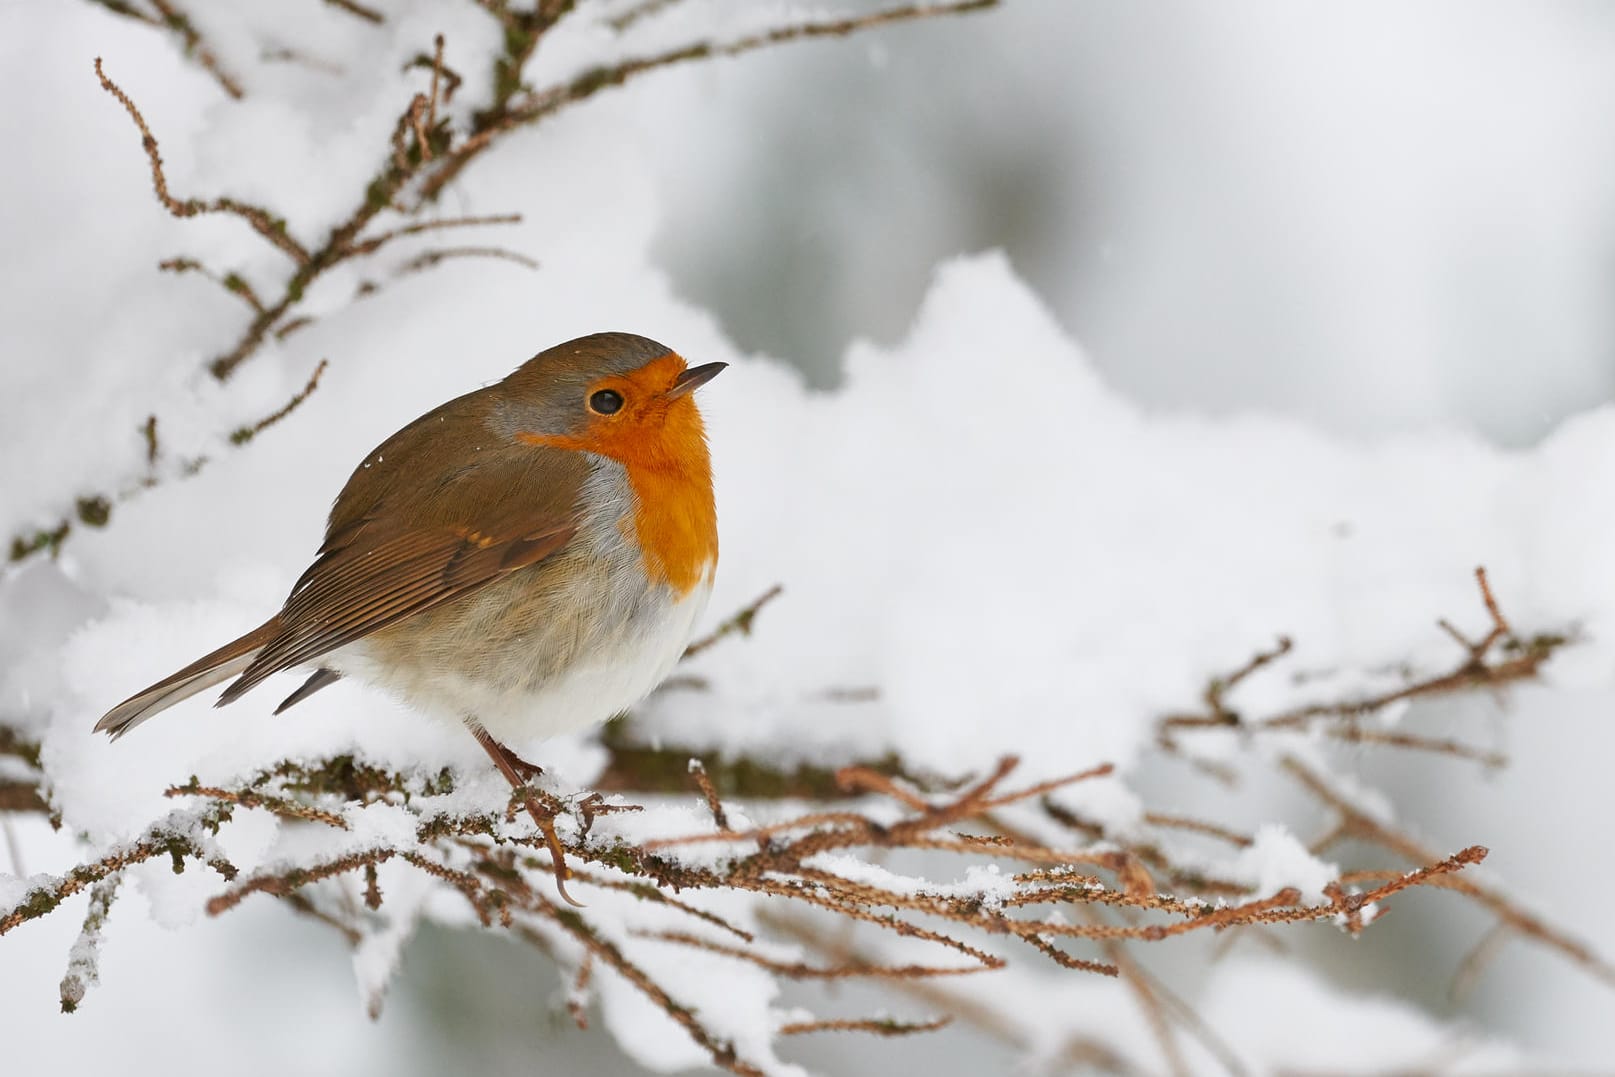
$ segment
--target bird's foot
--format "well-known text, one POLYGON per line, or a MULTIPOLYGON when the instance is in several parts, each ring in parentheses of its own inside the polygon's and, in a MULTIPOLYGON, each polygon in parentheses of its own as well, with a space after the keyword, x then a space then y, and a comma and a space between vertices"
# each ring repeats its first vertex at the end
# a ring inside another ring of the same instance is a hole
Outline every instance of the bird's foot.
POLYGON ((566 881, 571 875, 555 825, 555 811, 547 805, 543 805, 530 789, 518 786, 517 793, 523 797, 526 809, 542 834, 551 857, 557 892, 566 903, 578 908, 585 906, 572 897, 566 887, 566 881))
POLYGON ((532 788, 528 783, 542 773, 541 769, 523 760, 476 724, 470 724, 471 731, 513 788, 513 800, 519 797, 542 835, 551 857, 558 895, 568 904, 580 908, 585 907, 568 893, 565 882, 571 873, 566 864, 564 850, 555 827, 555 820, 562 802, 542 791, 532 788))
POLYGON ((512 767, 525 783, 530 783, 542 775, 543 771, 541 767, 525 760, 509 749, 504 748, 508 759, 512 767))

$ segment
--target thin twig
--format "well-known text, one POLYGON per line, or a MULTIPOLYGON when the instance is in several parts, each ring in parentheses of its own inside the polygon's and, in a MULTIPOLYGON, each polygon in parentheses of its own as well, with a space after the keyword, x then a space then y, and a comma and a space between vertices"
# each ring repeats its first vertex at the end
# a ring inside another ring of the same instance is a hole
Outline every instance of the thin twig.
POLYGON ((850 1019, 826 1019, 782 1024, 776 1031, 781 1035, 793 1035, 829 1031, 860 1031, 890 1037, 935 1031, 950 1025, 953 1017, 944 1016, 920 1022, 904 1022, 886 1018, 850 1019))
MULTIPOLYGON (((1471 898, 1520 934, 1556 951, 1589 974, 1615 988, 1615 966, 1597 955, 1591 947, 1526 911, 1501 890, 1466 878, 1445 880, 1445 885, 1471 898)), ((1337 811, 1342 821, 1339 835, 1360 838, 1377 844, 1413 862, 1428 862, 1433 858, 1428 848, 1409 836, 1367 815, 1334 789, 1324 778, 1294 755, 1285 755, 1280 762, 1281 767, 1317 798, 1337 811)))
POLYGON ((709 634, 689 644, 683 654, 683 660, 687 660, 703 652, 730 635, 738 633, 744 636, 750 635, 757 615, 763 607, 783 593, 783 585, 775 584, 722 622, 709 634))
POLYGON ((428 249, 407 261, 396 271, 399 276, 434 267, 445 261, 460 258, 491 258, 507 260, 533 270, 539 269, 539 262, 521 253, 498 247, 475 246, 428 249))
POLYGON ((148 157, 155 191, 159 200, 172 216, 183 218, 212 213, 233 215, 243 219, 262 237, 301 266, 309 262, 310 254, 287 233, 285 222, 261 207, 224 197, 206 201, 199 199, 179 199, 170 194, 157 141, 140 111, 129 96, 104 73, 102 59, 98 56, 94 61, 94 69, 103 88, 123 105, 141 134, 143 147, 148 157))
POLYGON ((206 43, 189 18, 168 0, 149 0, 158 14, 154 15, 121 0, 91 0, 100 6, 114 13, 160 29, 173 31, 180 36, 184 54, 194 58, 231 98, 240 100, 245 93, 239 82, 224 70, 216 55, 206 43))
POLYGON ((385 22, 385 16, 379 11, 353 0, 324 0, 325 3, 354 15, 370 23, 379 25, 385 22))
POLYGON ((305 402, 318 387, 321 377, 329 365, 327 359, 321 359, 305 385, 280 408, 252 424, 238 429, 231 434, 231 442, 237 445, 246 443, 266 429, 282 421, 305 402))

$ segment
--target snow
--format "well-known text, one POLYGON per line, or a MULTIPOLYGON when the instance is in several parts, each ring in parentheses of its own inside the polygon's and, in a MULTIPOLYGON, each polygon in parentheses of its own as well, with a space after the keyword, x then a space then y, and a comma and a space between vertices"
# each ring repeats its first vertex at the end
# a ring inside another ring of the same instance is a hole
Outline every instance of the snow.
POLYGON ((1444 1026, 1383 996, 1349 994, 1291 964, 1265 959, 1244 958, 1220 967, 1205 992, 1208 1003, 1201 1016, 1228 1035, 1258 1074, 1278 1074, 1312 1066, 1318 1058, 1349 1058, 1362 1072, 1381 1072, 1407 1064, 1407 1059, 1422 1058, 1442 1072, 1471 1073, 1521 1072, 1535 1068, 1519 1052, 1476 1030, 1444 1026), (1306 1029, 1305 1038, 1294 1036, 1296 1028, 1306 1029))
POLYGON ((406 946, 414 935, 426 910, 426 906, 435 888, 427 877, 400 864, 388 863, 377 867, 378 886, 383 894, 383 910, 377 920, 363 936, 353 952, 354 977, 362 1005, 373 1019, 379 1016, 388 987, 398 972, 406 946))
MULTIPOLYGON (((246 310, 204 279, 157 274, 154 260, 184 251, 272 291, 288 267, 238 220, 171 221, 152 205, 147 167, 126 115, 94 85, 87 56, 99 51, 158 133, 175 191, 271 201, 305 244, 323 237, 365 183, 413 77, 395 73, 438 30, 465 65, 497 39, 485 14, 408 3, 379 31, 309 1, 283 22, 241 4, 208 6, 200 25, 252 92, 239 106, 153 34, 85 5, 21 5, 31 31, 0 43, 0 85, 53 102, 41 115, 19 116, 9 147, 38 166, 0 206, 8 245, 30 253, 0 267, 9 342, 0 412, 0 534, 48 524, 82 491, 133 492, 104 530, 79 528, 60 557, 0 576, 0 718, 37 732, 63 834, 28 839, 54 871, 86 849, 116 848, 162 817, 209 843, 174 783, 231 784, 278 760, 346 755, 418 775, 453 766, 457 790, 425 804, 444 813, 503 801, 505 789, 471 738, 347 681, 274 718, 268 712, 296 683, 286 676, 223 712, 199 696, 113 745, 90 729, 115 701, 257 623, 277 606, 315 549, 325 511, 352 463, 399 424, 569 336, 610 327, 640 331, 730 370, 701 395, 712 432, 724 556, 706 627, 782 582, 751 636, 710 648, 687 668, 710 687, 667 689, 636 712, 639 733, 679 748, 830 767, 901 750, 911 768, 943 775, 984 774, 1002 754, 1022 758, 1010 787, 1112 761, 1119 773, 1059 790, 1054 799, 1121 839, 1143 832, 1145 807, 1188 784, 1153 769, 1154 718, 1196 706, 1207 683, 1288 634, 1295 652, 1235 687, 1226 702, 1249 716, 1398 683, 1397 664, 1442 671, 1460 658, 1435 617, 1480 636, 1487 624, 1469 571, 1481 563, 1521 631, 1576 626, 1582 637, 1529 699, 1539 719, 1568 698, 1583 700, 1543 742, 1576 748, 1615 689, 1615 408, 1585 411, 1530 450, 1506 451, 1449 428, 1358 441, 1280 418, 1149 412, 1118 392, 1003 255, 948 259, 900 340, 851 347, 839 389, 815 392, 779 357, 745 354, 649 261, 662 206, 632 98, 608 98, 513 140, 445 199, 444 214, 523 212, 494 238, 542 265, 458 264, 394 279, 390 271, 429 243, 410 243, 310 291, 315 324, 262 350, 223 388, 199 370, 239 332, 246 310), (303 39, 317 25, 321 54, 352 61, 334 76, 258 62, 263 41, 303 39), (229 447, 228 432, 283 405, 322 357, 332 365, 308 403, 245 450, 229 447), (157 413, 162 450, 148 477, 138 428, 157 413), (386 286, 354 303, 359 281, 386 286)), ((330 937, 277 954, 284 911, 259 897, 218 923, 201 914, 221 882, 208 868, 155 861, 130 871, 88 1026, 22 1019, 12 1058, 23 1071, 89 1058, 82 1026, 113 1043, 141 1034, 129 1008, 162 991, 178 1013, 217 1009, 225 959, 253 971, 254 987, 330 1044, 333 1070, 377 1042, 365 1025, 422 923, 468 928, 475 919, 398 863, 379 870, 386 901, 351 957, 362 1006, 331 986, 330 937)), ((1288 962, 1240 959, 1216 967, 1193 1000, 1259 1073, 1339 1062, 1415 1066, 1462 1035, 1403 1000, 1350 993, 1288 962)), ((689 921, 652 902, 591 890, 589 920, 743 1054, 777 1074, 801 1073, 772 1035, 794 1004, 762 968, 645 936, 689 921)), ((1099 1036, 1145 1066, 1162 1062, 1124 987, 1025 963, 949 987, 1012 1012, 1023 1062, 1053 1061, 1073 1034, 1099 1036)), ((1572 820, 1611 818, 1608 783, 1590 786, 1580 816, 1518 810, 1554 788, 1552 757, 1469 800, 1440 836, 1507 837, 1523 889, 1610 953, 1611 926, 1550 888, 1551 844, 1572 820)), ((244 809, 216 843, 248 873, 410 842, 416 818, 398 804, 340 807, 347 830, 290 824, 244 809)), ((1240 800, 1256 842, 1220 865, 1264 894, 1295 885, 1313 902, 1337 873, 1280 822, 1282 798, 1261 789, 1240 800)), ((634 1062, 661 1072, 704 1064, 708 1055, 616 972, 595 966, 592 986, 604 1027, 634 1062)), ((0 1012, 35 1015, 50 996, 82 907, 5 938, 0 1012)), ((979 863, 940 883, 839 852, 813 861, 836 874, 907 892, 1004 897, 1010 871, 979 863)), ((598 843, 712 833, 706 805, 681 796, 596 821, 598 843)), ((1486 1041, 1462 1056, 1460 1067, 1512 1066, 1606 998, 1579 981, 1556 1014, 1530 1015, 1523 1048, 1486 1041)), ((563 794, 587 789, 607 754, 585 735, 518 747, 563 794)), ((1396 819, 1390 796, 1313 743, 1290 744, 1373 819, 1396 819)), ((722 8, 690 2, 610 46, 636 52, 687 39, 722 8)), ((264 1071, 296 1069, 297 1052, 240 1015, 196 1035, 213 1047, 245 1035, 264 1071)), ((608 38, 580 21, 544 44, 555 77, 599 61, 608 38)), ((755 904, 712 894, 700 906, 755 929, 755 904)), ((786 818, 796 805, 732 806, 734 828, 786 818)), ((689 865, 717 864, 731 846, 697 842, 667 851, 689 865)), ((1234 760, 1249 747, 1233 735, 1195 740, 1195 753, 1234 760)), ((582 956, 566 934, 535 923, 569 974, 582 956)), ((9 908, 32 884, 0 871, 0 907, 9 908)), ((936 963, 937 953, 887 939, 883 954, 936 963)), ((798 6, 753 5, 735 33, 798 6)), ((468 80, 454 113, 463 117, 487 89, 468 80)), ((1615 880, 1596 863, 1583 883, 1594 893, 1615 880)), ((1581 747, 1571 765, 1589 768, 1608 744, 1581 747)), ((359 903, 344 881, 320 895, 359 903)), ((1417 707, 1380 716, 1407 729, 1417 707)), ((757 951, 809 959, 775 940, 757 951)), ((1573 1049, 1595 1058, 1595 1031, 1573 1049)))
POLYGON ((1251 845, 1242 851, 1231 866, 1230 877, 1253 886, 1256 898, 1267 897, 1287 888, 1299 889, 1302 901, 1316 905, 1327 900, 1324 888, 1339 878, 1339 868, 1312 855, 1298 839, 1281 825, 1269 823, 1258 828, 1251 845))

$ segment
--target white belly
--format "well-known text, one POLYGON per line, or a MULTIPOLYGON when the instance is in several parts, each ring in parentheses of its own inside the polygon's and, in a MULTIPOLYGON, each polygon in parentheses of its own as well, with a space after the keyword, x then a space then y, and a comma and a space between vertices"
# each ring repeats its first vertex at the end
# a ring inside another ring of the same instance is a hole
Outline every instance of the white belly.
POLYGON ((402 660, 403 655, 381 653, 363 639, 327 657, 322 663, 389 692, 433 716, 458 723, 476 723, 502 742, 516 744, 602 724, 642 700, 671 672, 688 644, 710 596, 710 582, 681 597, 641 604, 633 617, 613 631, 599 634, 562 664, 552 660, 560 641, 554 629, 497 640, 469 629, 464 639, 445 639, 429 653, 402 660))
POLYGON ((439 607, 419 613, 322 658, 321 664, 387 690, 413 706, 446 720, 482 726, 499 741, 515 744, 601 724, 642 700, 669 674, 687 646, 710 593, 716 560, 707 564, 701 583, 683 595, 647 577, 635 534, 622 525, 630 516, 633 496, 621 465, 600 457, 590 480, 588 502, 595 507, 566 548, 538 565, 518 571, 439 607))

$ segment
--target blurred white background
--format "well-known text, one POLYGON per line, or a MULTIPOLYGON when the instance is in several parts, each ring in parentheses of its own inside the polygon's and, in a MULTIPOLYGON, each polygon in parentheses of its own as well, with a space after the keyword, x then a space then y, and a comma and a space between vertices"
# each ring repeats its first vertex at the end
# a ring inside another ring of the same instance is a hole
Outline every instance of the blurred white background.
POLYGON ((1153 409, 1280 412, 1353 433, 1455 423, 1507 444, 1532 444, 1569 413, 1609 399, 1615 379, 1615 129, 1615 9, 1604 3, 1434 0, 1323 5, 1009 0, 999 12, 787 51, 764 62, 684 70, 654 87, 670 121, 653 126, 667 209, 657 253, 683 292, 717 312, 738 343, 807 362, 819 384, 830 384, 849 338, 894 339, 907 325, 937 259, 959 252, 1003 248, 1115 387, 1153 409))

